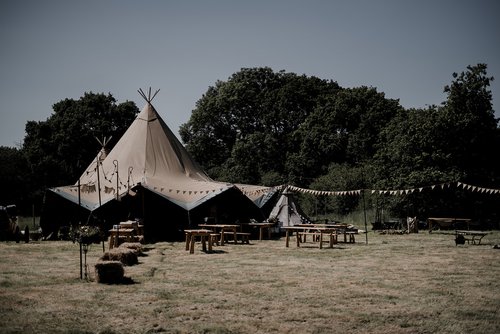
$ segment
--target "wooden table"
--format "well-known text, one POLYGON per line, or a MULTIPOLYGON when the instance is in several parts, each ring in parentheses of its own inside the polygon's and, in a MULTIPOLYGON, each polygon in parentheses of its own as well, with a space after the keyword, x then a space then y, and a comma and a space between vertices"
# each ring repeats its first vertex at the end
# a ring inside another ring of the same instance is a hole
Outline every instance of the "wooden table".
POLYGON ((263 234, 265 229, 267 229, 268 233, 268 239, 271 239, 271 228, 276 224, 272 223, 247 223, 241 225, 243 226, 258 227, 259 229, 259 240, 262 241, 263 239, 263 234))
POLYGON ((240 225, 226 224, 200 224, 197 226, 208 228, 212 228, 216 230, 215 232, 217 232, 217 230, 220 230, 220 240, 221 246, 224 246, 224 232, 229 231, 233 233, 234 241, 236 244, 237 240, 237 229, 238 229, 240 225))
POLYGON ((344 243, 355 243, 355 234, 357 234, 357 229, 350 229, 348 224, 336 223, 333 223, 329 224, 302 224, 294 225, 298 227, 309 228, 313 229, 316 228, 331 228, 336 230, 337 235, 342 234, 343 234, 344 238, 344 243))
POLYGON ((131 228, 135 230, 137 235, 142 235, 144 234, 143 229, 144 231, 144 225, 140 225, 137 221, 128 220, 130 221, 120 222, 120 228, 131 228))
POLYGON ((465 241, 467 241, 470 245, 470 241, 472 244, 476 244, 476 240, 478 245, 482 243, 481 242, 482 238, 488 234, 488 232, 480 231, 460 230, 456 230, 456 236, 462 235, 463 236, 465 241))
POLYGON ((209 235, 213 233, 211 230, 205 229, 192 229, 188 230, 184 230, 185 234, 186 246, 186 251, 189 250, 191 255, 192 254, 194 253, 194 245, 196 241, 196 237, 200 237, 201 239, 202 246, 202 250, 206 252, 207 251, 206 242, 207 238, 208 240, 208 251, 211 252, 212 250, 212 240, 209 235))
POLYGON ((119 239, 121 238, 125 239, 126 242, 133 242, 134 240, 135 230, 132 228, 120 228, 121 227, 115 225, 114 227, 118 227, 118 228, 114 228, 108 231, 110 232, 109 249, 120 246, 119 245, 119 239))
POLYGON ((440 229, 442 228, 446 228, 450 229, 456 226, 457 223, 466 225, 468 230, 471 219, 465 218, 428 218, 427 220, 429 232, 430 233, 435 229, 439 227, 440 229), (435 227, 432 226, 435 225, 435 227))
POLYGON ((291 233, 295 232, 296 236, 296 243, 297 247, 300 247, 301 242, 305 241, 306 234, 319 234, 319 248, 322 249, 323 247, 323 236, 326 235, 329 237, 329 248, 333 248, 333 246, 337 241, 337 234, 335 228, 323 227, 311 227, 310 225, 306 227, 296 226, 281 227, 286 231, 286 247, 289 247, 289 238, 291 233), (304 240, 301 238, 304 237, 304 240))

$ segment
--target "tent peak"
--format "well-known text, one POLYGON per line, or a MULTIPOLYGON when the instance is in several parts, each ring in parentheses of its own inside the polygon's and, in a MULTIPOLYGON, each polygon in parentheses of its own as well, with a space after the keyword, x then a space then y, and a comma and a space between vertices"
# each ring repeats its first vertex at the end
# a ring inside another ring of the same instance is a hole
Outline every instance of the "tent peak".
POLYGON ((98 157, 99 161, 100 161, 104 160, 109 152, 107 148, 107 146, 111 140, 112 138, 112 136, 108 137, 103 137, 103 139, 101 141, 99 138, 95 137, 95 138, 100 145, 101 145, 101 149, 99 153, 98 152, 98 157))
POLYGON ((160 90, 161 89, 156 90, 154 94, 152 95, 151 87, 149 87, 148 94, 148 95, 140 88, 138 91, 142 98, 144 98, 148 104, 151 104, 151 102, 155 97, 160 90))

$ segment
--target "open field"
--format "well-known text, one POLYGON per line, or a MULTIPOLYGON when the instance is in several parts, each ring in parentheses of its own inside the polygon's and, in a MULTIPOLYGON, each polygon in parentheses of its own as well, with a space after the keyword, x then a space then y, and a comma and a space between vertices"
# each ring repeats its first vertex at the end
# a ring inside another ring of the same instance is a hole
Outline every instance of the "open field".
POLYGON ((67 242, 0 243, 0 332, 9 333, 343 333, 500 333, 500 250, 491 247, 500 243, 500 232, 494 232, 484 238, 482 245, 455 246, 453 234, 423 232, 411 235, 380 235, 369 232, 369 244, 365 245, 364 235, 359 235, 356 244, 339 244, 333 249, 318 249, 313 243, 302 248, 285 248, 285 240, 252 241, 250 245, 229 245, 215 248, 216 252, 211 254, 202 253, 197 243, 194 255, 185 251, 184 243, 161 243, 146 245, 149 249, 138 265, 125 268, 125 273, 134 283, 125 285, 105 285, 94 282, 93 266, 102 252, 101 245, 92 245, 87 260, 91 273, 91 281, 79 280, 79 245, 67 242))

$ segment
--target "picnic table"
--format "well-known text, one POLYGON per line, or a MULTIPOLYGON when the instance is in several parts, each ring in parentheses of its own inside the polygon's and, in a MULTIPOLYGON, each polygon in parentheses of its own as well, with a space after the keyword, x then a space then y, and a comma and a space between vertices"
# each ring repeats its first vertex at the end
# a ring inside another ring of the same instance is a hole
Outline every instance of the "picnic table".
POLYGON ((458 225, 465 225, 469 230, 469 225, 471 221, 471 219, 465 218, 439 218, 433 217, 427 219, 429 233, 436 229, 449 229, 458 227, 458 225))
POLYGON ((460 236, 464 237, 464 241, 466 241, 470 244, 472 241, 472 244, 481 244, 481 240, 490 232, 481 231, 461 230, 456 230, 455 235, 456 233, 456 238, 460 236))
POLYGON ((344 238, 344 243, 354 243, 355 241, 355 236, 358 232, 358 230, 354 228, 352 228, 352 225, 345 224, 341 223, 327 223, 323 224, 299 224, 294 226, 309 228, 312 229, 317 228, 315 229, 322 228, 332 228, 336 230, 336 234, 338 235, 342 234, 344 238))
POLYGON ((267 238, 270 239, 271 239, 271 228, 276 224, 272 223, 244 223, 246 224, 242 224, 242 226, 257 227, 259 228, 259 241, 262 241, 263 239, 264 230, 267 229, 267 238))
POLYGON ((132 242, 134 241, 135 231, 133 228, 121 228, 120 225, 115 225, 114 224, 113 229, 109 230, 110 234, 109 243, 109 249, 111 249, 115 247, 118 247, 120 243, 118 240, 123 239, 127 242, 132 242))
POLYGON ((306 235, 312 235, 314 241, 314 237, 318 237, 319 244, 319 248, 322 249, 324 236, 328 237, 329 244, 329 248, 333 248, 333 245, 337 243, 337 233, 335 228, 327 227, 316 227, 306 224, 309 226, 290 226, 282 227, 286 232, 286 247, 289 247, 289 241, 290 235, 295 232, 296 238, 296 243, 297 247, 300 247, 301 243, 306 242, 306 235))
POLYGON ((220 242, 221 246, 224 246, 225 240, 224 238, 225 232, 230 232, 233 236, 235 244, 237 241, 238 229, 241 225, 233 224, 200 224, 197 226, 207 228, 211 228, 215 229, 215 232, 218 233, 217 229, 218 230, 220 231, 220 242))
POLYGON ((144 225, 140 224, 139 223, 139 222, 131 220, 127 220, 129 221, 121 222, 120 223, 120 228, 130 228, 134 229, 137 235, 143 235, 144 233, 144 225))
POLYGON ((211 252, 212 250, 212 237, 211 239, 212 230, 204 229, 187 229, 189 230, 184 230, 185 234, 186 247, 186 251, 189 250, 192 255, 194 252, 194 245, 196 241, 196 237, 200 237, 202 245, 202 250, 206 252, 207 250, 206 242, 208 238, 208 251, 211 252))

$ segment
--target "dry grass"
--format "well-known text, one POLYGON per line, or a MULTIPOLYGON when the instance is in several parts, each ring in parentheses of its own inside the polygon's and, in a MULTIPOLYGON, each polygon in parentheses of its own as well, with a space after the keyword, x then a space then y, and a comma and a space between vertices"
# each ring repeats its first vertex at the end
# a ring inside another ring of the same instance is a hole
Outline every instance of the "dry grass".
MULTIPOLYGON (((339 244, 336 248, 319 250, 313 244, 302 248, 285 248, 284 240, 252 241, 250 245, 230 245, 215 248, 216 252, 211 254, 202 253, 199 243, 191 256, 183 243, 160 243, 144 246, 146 256, 139 258, 139 265, 125 268, 125 275, 133 280, 133 284, 107 285, 79 280, 78 245, 66 242, 43 242, 26 244, 0 243, 0 332, 7 333, 297 333, 500 333, 500 250, 492 249, 492 245, 500 243, 500 232, 494 232, 483 239, 484 245, 455 246, 453 235, 423 233, 412 235, 380 235, 370 232, 368 245, 364 245, 364 236, 359 236, 356 244, 339 244)), ((88 266, 92 268, 102 254, 101 245, 93 245, 87 256, 88 266)))

